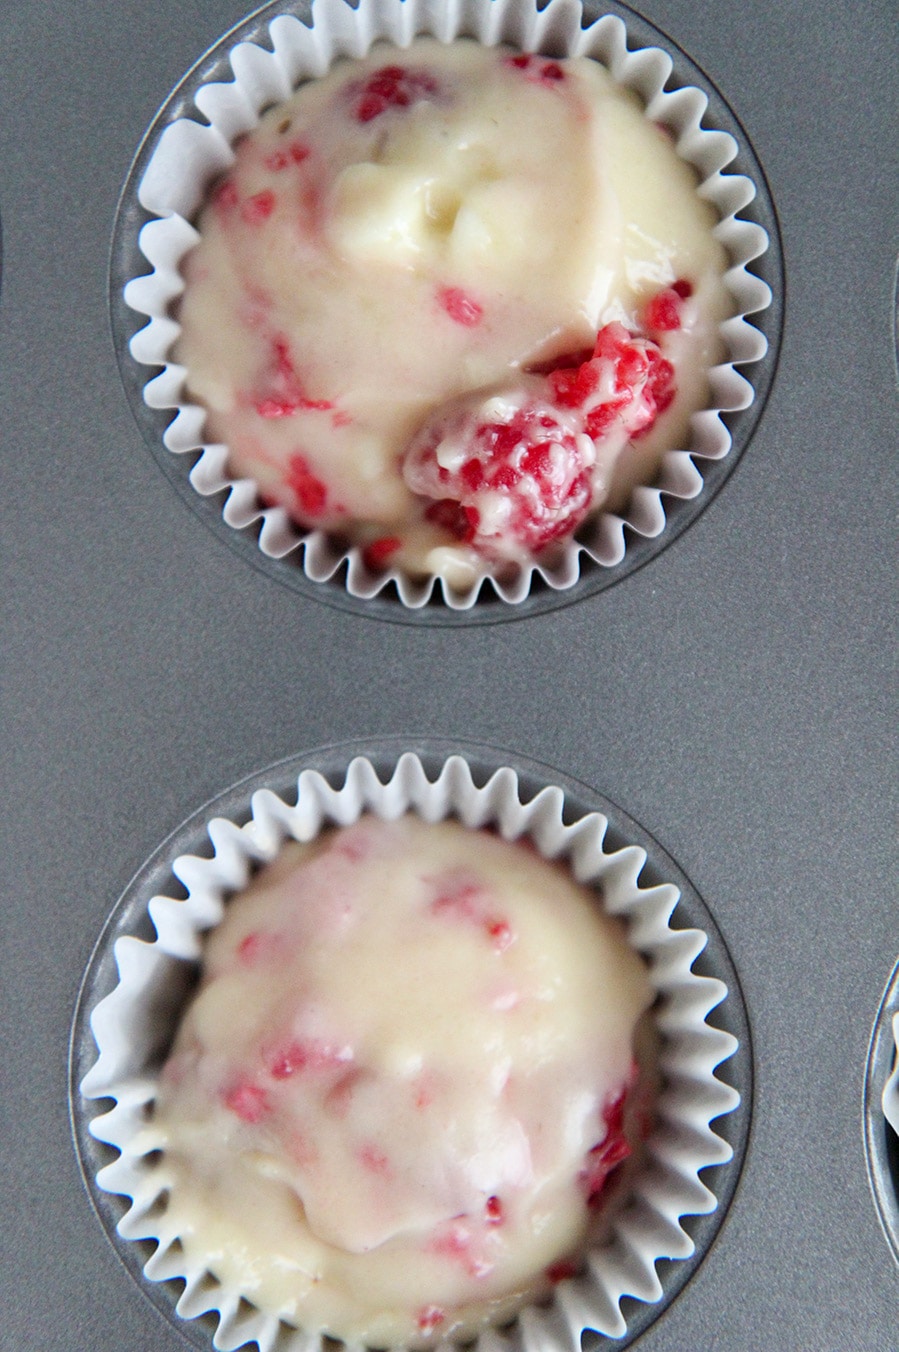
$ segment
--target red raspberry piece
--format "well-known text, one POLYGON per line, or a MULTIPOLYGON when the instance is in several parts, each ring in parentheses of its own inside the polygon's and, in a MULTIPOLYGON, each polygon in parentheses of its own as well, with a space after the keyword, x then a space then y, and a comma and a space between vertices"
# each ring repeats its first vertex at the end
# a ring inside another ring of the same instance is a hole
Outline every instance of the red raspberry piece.
POLYGON ((355 1067, 342 1075, 328 1093, 325 1100, 325 1106, 333 1115, 340 1119, 345 1118, 350 1108, 354 1094, 359 1082, 364 1077, 362 1072, 355 1067))
POLYGON ((300 1072, 329 1069, 344 1065, 350 1058, 349 1050, 342 1047, 336 1047, 320 1040, 297 1038, 279 1047, 267 1057, 266 1065, 272 1078, 279 1080, 287 1079, 300 1072))
MULTIPOLYGON (((537 553, 555 540, 575 530, 589 509, 592 497, 591 470, 596 458, 592 443, 560 411, 542 399, 464 400, 428 424, 406 453, 402 472, 409 487, 416 493, 436 499, 425 511, 425 517, 488 556, 517 558, 526 553, 537 553), (443 445, 449 448, 446 464, 438 459, 443 445), (459 448, 463 448, 462 464, 458 464, 459 448)), ((543 390, 542 380, 534 388, 543 390)))
POLYGON ((599 331, 592 356, 578 367, 551 371, 547 378, 558 402, 583 414, 585 432, 597 441, 611 431, 616 424, 632 439, 648 433, 658 415, 670 405, 676 394, 673 366, 663 357, 657 344, 650 338, 634 336, 620 323, 611 323, 599 331))
POLYGON ((488 1198, 485 1207, 485 1217, 488 1224, 493 1225, 497 1225, 502 1223, 504 1219, 504 1210, 500 1198, 494 1195, 488 1198))
POLYGON ((595 440, 603 436, 611 428, 619 414, 627 405, 630 401, 628 396, 621 396, 598 406, 590 411, 585 417, 585 429, 588 435, 595 440))
POLYGON ((503 64, 512 69, 525 72, 525 77, 529 82, 534 83, 551 85, 565 79, 565 72, 562 66, 556 61, 546 61, 528 54, 520 54, 504 58, 503 64))
POLYGON ((268 945, 268 936, 260 934, 257 930, 246 935, 237 948, 237 956, 240 963, 245 966, 251 966, 258 962, 268 945))
POLYGON ((241 209, 241 216, 249 225, 256 225, 260 224, 270 217, 275 207, 276 202, 275 195, 269 188, 252 195, 243 205, 241 209))
POLYGON ((223 1099, 225 1106, 243 1121, 252 1124, 258 1123, 271 1109, 265 1090, 251 1082, 246 1081, 236 1085, 226 1092, 223 1099))
POLYGON ((379 1176, 386 1177, 391 1173, 388 1156, 370 1141, 361 1146, 359 1153, 360 1162, 366 1170, 379 1176))
POLYGON ((214 189, 211 196, 211 200, 214 207, 223 212, 228 212, 238 205, 238 196, 236 186, 231 179, 225 178, 214 189))
POLYGON ((514 936, 510 926, 507 921, 500 919, 489 919, 486 924, 487 933, 491 940, 494 948, 499 952, 505 951, 512 944, 514 936))
POLYGON ((275 397, 269 397, 257 400, 254 406, 257 413, 262 417, 268 419, 274 419, 294 415, 302 406, 301 400, 291 396, 281 398, 275 397))
POLYGON ((349 87, 355 97, 354 112, 358 122, 367 123, 392 108, 406 108, 419 101, 434 95, 437 91, 437 84, 428 72, 391 64, 374 72, 364 84, 355 83, 349 87))
POLYGON ((606 1105, 602 1114, 606 1129, 605 1137, 588 1154, 585 1168, 581 1172, 580 1178, 588 1205, 595 1205, 598 1201, 609 1176, 616 1166, 631 1154, 631 1146, 625 1134, 624 1117, 627 1089, 606 1105))
POLYGON ((565 79, 565 73, 562 67, 556 62, 546 62, 541 69, 541 80, 545 83, 554 83, 565 79))
POLYGON ((545 1269, 545 1274, 550 1281, 556 1284, 563 1280, 575 1277, 579 1273, 579 1268, 577 1264, 571 1260, 563 1259, 552 1264, 545 1269))
POLYGON ((313 472, 304 456, 298 453, 291 457, 286 478, 287 485, 295 495, 299 508, 304 514, 315 517, 321 515, 325 510, 327 502, 327 490, 325 484, 313 472))
POLYGON ((332 411, 335 406, 333 401, 310 399, 305 395, 292 358, 288 340, 280 335, 276 335, 270 340, 271 358, 271 371, 269 377, 271 384, 271 391, 253 399, 253 407, 258 415, 268 420, 292 416, 300 411, 332 411))
POLYGON ((594 357, 616 361, 626 355, 633 340, 633 336, 621 323, 613 322, 599 330, 594 348, 594 357))
POLYGON ((445 530, 461 542, 470 542, 474 537, 477 527, 477 514, 465 509, 460 503, 448 498, 436 501, 428 506, 424 514, 427 520, 445 530))
POLYGON ((367 567, 373 571, 379 571, 386 567, 394 553, 401 548, 402 542, 399 537, 381 537, 367 545, 363 551, 363 558, 367 567))
POLYGON ((490 1264, 485 1262, 475 1251, 471 1226, 467 1219, 459 1217, 437 1228, 428 1244, 428 1250, 433 1253, 459 1263, 470 1276, 477 1277, 485 1275, 490 1269, 490 1264))
POLYGON ((576 368, 561 369, 550 374, 550 382, 557 401, 562 407, 576 407, 584 403, 596 390, 600 377, 600 370, 589 358, 576 368))
POLYGON ((303 163, 311 153, 310 147, 305 143, 298 140, 285 147, 280 147, 263 158, 263 162, 266 168, 273 172, 280 172, 288 168, 293 164, 297 165, 303 163))
POLYGON ((441 286, 437 292, 437 299, 439 304, 454 322, 464 327, 475 327, 479 325, 483 316, 483 307, 459 287, 441 286))
POLYGON ((652 334, 675 331, 681 327, 683 302, 693 295, 693 285, 685 279, 678 279, 672 286, 660 291, 650 298, 644 307, 642 315, 642 324, 646 331, 652 334))
POLYGON ((422 1334, 429 1335, 445 1322, 445 1312, 436 1305, 429 1305, 420 1310, 417 1316, 417 1327, 422 1334))
POLYGON ((292 380, 296 378, 296 374, 287 338, 276 334, 271 343, 273 361, 277 375, 284 379, 292 380))

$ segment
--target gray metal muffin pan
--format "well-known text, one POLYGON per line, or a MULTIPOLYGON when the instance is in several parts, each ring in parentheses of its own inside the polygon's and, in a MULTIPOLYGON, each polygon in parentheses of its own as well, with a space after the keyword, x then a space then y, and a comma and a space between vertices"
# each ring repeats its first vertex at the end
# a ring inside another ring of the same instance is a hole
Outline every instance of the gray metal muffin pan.
POLYGON ((650 1352, 895 1352, 899 1347, 899 1271, 870 1188, 865 1143, 866 1066, 874 1019, 899 950, 893 838, 896 446, 897 40, 894 5, 882 0, 851 10, 834 3, 694 6, 686 0, 647 0, 638 10, 682 48, 720 90, 747 132, 772 192, 785 250, 784 332, 776 378, 764 413, 734 472, 685 531, 650 562, 604 590, 501 624, 389 624, 279 584, 206 530, 159 471, 128 408, 110 338, 107 269, 117 198, 144 130, 185 72, 247 10, 231 1, 43 7, 0 3, 0 433, 3 473, 2 668, 4 1049, 0 1348, 5 1352, 173 1352, 188 1345, 125 1273, 92 1213, 72 1145, 67 1089, 70 1027, 80 982, 98 935, 129 880, 169 834, 211 797, 264 766, 319 746, 381 738, 487 744, 555 768, 621 805, 675 858, 707 905, 734 961, 748 1012, 755 1065, 752 1131, 735 1198, 703 1263, 638 1345, 650 1352))

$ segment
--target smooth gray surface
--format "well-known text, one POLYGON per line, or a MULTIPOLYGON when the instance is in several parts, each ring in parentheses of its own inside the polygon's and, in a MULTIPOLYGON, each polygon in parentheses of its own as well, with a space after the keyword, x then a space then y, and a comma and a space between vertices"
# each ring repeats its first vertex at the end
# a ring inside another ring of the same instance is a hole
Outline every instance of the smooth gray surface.
POLYGON ((552 615, 486 628, 432 629, 379 624, 305 600, 244 565, 186 510, 156 466, 126 408, 107 329, 106 262, 117 197, 143 130, 186 68, 246 10, 225 0, 38 5, 0 2, 0 429, 2 488, 3 949, 2 1250, 0 1345, 5 1352, 171 1352, 183 1346, 122 1270, 91 1212, 71 1147, 66 1102, 67 1038, 79 981, 101 925, 132 873, 180 821, 239 777, 303 749, 369 735, 430 733, 504 745, 594 785, 640 821, 682 865, 716 916, 743 982, 756 1048, 756 1112, 747 1165, 730 1217, 697 1276, 637 1345, 651 1352, 895 1352, 899 1347, 899 1272, 879 1227, 862 1156, 862 1087, 870 1027, 899 948, 893 840, 895 746, 893 685, 897 398, 891 310, 897 245, 896 25, 892 0, 862 5, 647 0, 640 13, 669 33, 714 80, 746 127, 767 174, 782 225, 787 279, 786 328, 779 374, 762 423, 736 472, 689 532, 623 584, 552 615))

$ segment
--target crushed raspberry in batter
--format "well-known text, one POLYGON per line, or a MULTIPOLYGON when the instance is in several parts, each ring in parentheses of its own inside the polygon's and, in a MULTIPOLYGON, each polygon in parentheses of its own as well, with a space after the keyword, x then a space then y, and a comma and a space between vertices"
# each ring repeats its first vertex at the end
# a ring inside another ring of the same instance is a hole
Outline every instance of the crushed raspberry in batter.
POLYGON ((364 84, 351 86, 350 91, 354 97, 354 114, 359 122, 366 123, 378 117, 390 109, 407 108, 416 102, 434 95, 437 91, 437 83, 428 72, 395 65, 387 65, 373 73, 364 84))
POLYGON ((327 490, 325 485, 312 471, 305 457, 298 453, 291 457, 286 478, 287 484, 295 496, 299 510, 304 516, 318 517, 325 511, 327 503, 327 490))
POLYGON ((506 67, 520 71, 529 82, 547 85, 557 84, 565 79, 565 73, 563 68, 558 62, 545 59, 528 54, 518 54, 504 59, 503 63, 506 67))
POLYGON ((577 367, 553 371, 548 378, 556 400, 561 407, 579 410, 583 416, 585 431, 594 439, 600 438, 617 422, 624 427, 631 438, 648 433, 657 418, 673 401, 676 391, 673 365, 663 357, 657 344, 652 339, 634 336, 620 323, 611 323, 599 331, 592 356, 577 367))
POLYGON ((650 333, 674 332, 682 326, 683 303, 693 295, 692 283, 684 279, 679 279, 672 286, 657 293, 647 302, 642 315, 643 327, 650 333))
MULTIPOLYGON (((574 532, 591 510, 595 489, 593 471, 607 436, 626 442, 646 435, 676 395, 674 369, 652 337, 636 335, 617 322, 601 328, 592 349, 541 375, 533 375, 506 396, 474 397, 437 413, 414 440, 403 462, 404 480, 413 491, 432 500, 425 509, 425 519, 488 557, 509 558, 538 553, 553 542, 574 532)), ((692 291, 689 282, 680 282, 660 294, 659 314, 682 304, 692 291)))
POLYGON ((438 303, 453 321, 464 327, 476 327, 481 321, 483 314, 483 309, 480 304, 460 288, 445 286, 438 289, 437 296, 438 303))
POLYGON ((494 400, 465 406, 443 423, 427 429, 424 438, 413 444, 404 464, 405 480, 414 491, 437 501, 425 511, 428 519, 486 554, 505 554, 511 549, 537 553, 554 540, 576 529, 589 510, 592 499, 590 472, 596 455, 588 437, 576 434, 569 422, 548 404, 534 399, 521 402, 494 400))

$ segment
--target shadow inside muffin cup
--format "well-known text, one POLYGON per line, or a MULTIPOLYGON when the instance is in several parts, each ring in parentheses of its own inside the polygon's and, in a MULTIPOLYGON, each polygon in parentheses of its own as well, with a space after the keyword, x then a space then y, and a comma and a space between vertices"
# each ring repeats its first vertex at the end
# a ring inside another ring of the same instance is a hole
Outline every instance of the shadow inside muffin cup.
MULTIPOLYGON (((276 854, 284 837, 308 838, 329 822, 344 824, 364 810, 390 818, 410 810, 430 821, 453 815, 471 826, 488 825, 510 840, 524 834, 547 856, 567 858, 576 877, 601 889, 607 909, 620 914, 649 965, 658 997, 653 1011, 663 1083, 645 1158, 636 1166, 604 1239, 595 1235, 579 1273, 560 1281, 549 1303, 524 1309, 504 1341, 526 1350, 548 1336, 559 1348, 577 1346, 585 1329, 629 1341, 668 1304, 704 1256, 734 1190, 745 1147, 751 1092, 751 1053, 738 982, 718 933, 693 889, 653 841, 619 811, 577 784, 530 764, 446 755, 437 744, 414 755, 369 746, 367 757, 319 754, 265 772, 209 805, 171 839, 137 877, 109 922, 86 975, 73 1030, 72 1089, 75 1135, 85 1179, 101 1221, 122 1259, 159 1309, 189 1318, 180 1328, 198 1346, 209 1347, 209 1308, 216 1322, 215 1347, 231 1347, 256 1338, 263 1348, 310 1347, 309 1337, 251 1308, 236 1291, 223 1291, 207 1273, 184 1273, 177 1243, 151 1255, 163 1209, 152 1189, 152 1166, 133 1153, 154 1094, 154 1082, 195 975, 200 934, 220 913, 223 896, 240 886, 252 864, 276 854)), ((495 1331, 481 1336, 485 1348, 503 1337, 495 1331)))
POLYGON ((447 3, 435 18, 432 6, 364 3, 354 12, 337 0, 317 6, 312 30, 291 16, 289 8, 271 6, 230 34, 186 79, 159 114, 135 162, 120 203, 111 265, 111 305, 119 361, 131 405, 158 461, 206 524, 260 569, 319 600, 380 618, 473 623, 543 612, 609 585, 653 557, 703 510, 736 464, 762 411, 776 360, 783 297, 777 227, 763 175, 740 125, 704 76, 664 37, 622 7, 594 21, 570 0, 555 0, 541 13, 503 1, 477 6, 474 19, 447 3), (326 532, 297 528, 281 508, 264 508, 252 481, 229 478, 226 448, 203 442, 204 410, 183 401, 184 370, 169 363, 178 324, 172 319, 180 261, 195 236, 189 222, 201 202, 200 188, 228 165, 228 141, 254 125, 261 111, 306 77, 321 75, 335 55, 362 55, 375 38, 406 44, 414 34, 427 32, 446 40, 463 33, 558 55, 570 52, 594 56, 646 102, 648 116, 673 128, 682 156, 696 165, 706 196, 722 217, 716 232, 728 252, 735 315, 721 327, 728 360, 711 372, 712 407, 694 415, 689 445, 665 453, 656 486, 635 489, 626 512, 595 515, 553 562, 484 577, 460 592, 436 577, 416 578, 387 568, 372 574, 359 549, 326 532), (194 103, 213 124, 203 127, 191 107, 194 103))

